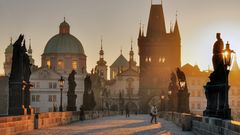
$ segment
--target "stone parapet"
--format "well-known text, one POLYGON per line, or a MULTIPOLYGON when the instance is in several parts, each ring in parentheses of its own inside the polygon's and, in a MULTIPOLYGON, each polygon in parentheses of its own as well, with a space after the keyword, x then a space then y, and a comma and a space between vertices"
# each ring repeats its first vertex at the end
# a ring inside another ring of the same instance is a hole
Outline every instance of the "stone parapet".
POLYGON ((183 113, 169 112, 165 112, 164 114, 164 118, 167 120, 174 122, 177 126, 182 127, 182 130, 185 131, 190 131, 190 130, 194 132, 194 134, 199 135, 240 135, 240 122, 229 120, 225 120, 217 118, 211 117, 205 117, 198 115, 189 114, 183 113))
POLYGON ((34 129, 34 116, 32 115, 24 115, 22 116, 12 116, 4 117, 0 117, 0 134, 5 135, 14 134, 18 134, 24 132, 30 131, 34 129))
MULTIPOLYGON (((80 116, 80 112, 75 111, 77 112, 54 112, 40 113, 33 115, 9 116, 1 117, 0 118, 0 134, 7 135, 19 134, 22 133, 36 129, 40 129, 44 128, 51 127, 68 124, 79 120, 80 116)), ((105 111, 101 112, 93 111, 87 111, 89 112, 85 112, 85 119, 88 120, 95 119, 108 116, 117 115, 118 113, 119 112, 105 111)))

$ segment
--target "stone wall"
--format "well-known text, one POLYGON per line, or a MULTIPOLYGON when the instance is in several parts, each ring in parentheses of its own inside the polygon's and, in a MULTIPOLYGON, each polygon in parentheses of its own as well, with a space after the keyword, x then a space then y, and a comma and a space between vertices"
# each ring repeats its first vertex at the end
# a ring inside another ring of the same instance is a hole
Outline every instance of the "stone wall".
POLYGON ((0 76, 0 115, 7 115, 8 109, 8 94, 9 90, 8 85, 9 78, 6 76, 0 76))
POLYGON ((192 122, 192 131, 197 135, 240 135, 240 122, 233 121, 229 120, 224 120, 216 118, 204 117, 203 117, 202 121, 198 121, 194 120, 192 122))
MULTIPOLYGON (((47 113, 41 113, 33 115, 12 116, 0 117, 0 134, 6 135, 13 134, 17 134, 22 133, 36 129, 38 129, 56 126, 67 124, 74 122, 79 120, 79 112, 49 112, 47 113)), ((90 111, 92 112, 85 112, 85 119, 87 120, 94 119, 107 116, 116 115, 119 113, 117 112, 108 111, 100 112, 94 112, 90 111)))
POLYGON ((182 127, 183 132, 184 131, 192 131, 194 134, 199 135, 240 135, 240 122, 228 120, 224 120, 216 118, 209 117, 205 117, 198 115, 189 114, 183 113, 169 112, 165 112, 163 115, 165 119, 174 122, 177 126, 182 127))
POLYGON ((13 134, 17 134, 33 130, 34 128, 34 116, 32 115, 26 115, 22 116, 12 116, 4 117, 0 117, 0 134, 3 135, 13 134))

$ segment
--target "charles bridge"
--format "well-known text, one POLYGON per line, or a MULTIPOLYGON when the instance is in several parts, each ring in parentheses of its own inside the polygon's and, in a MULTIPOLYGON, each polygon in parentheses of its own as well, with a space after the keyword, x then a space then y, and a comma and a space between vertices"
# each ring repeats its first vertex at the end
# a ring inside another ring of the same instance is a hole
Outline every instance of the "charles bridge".
POLYGON ((170 112, 161 112, 158 121, 161 123, 155 124, 150 124, 150 116, 145 114, 131 115, 129 119, 124 116, 119 115, 119 112, 108 111, 98 112, 89 111, 85 113, 85 121, 80 121, 80 112, 55 112, 41 113, 33 115, 8 116, 4 117, 0 117, 0 133, 4 135, 13 134, 43 134, 48 131, 51 134, 61 134, 60 129, 64 128, 66 130, 66 134, 73 134, 72 128, 74 128, 74 134, 78 133, 81 134, 88 133, 88 131, 96 129, 100 126, 105 126, 101 128, 101 132, 89 132, 95 134, 99 134, 103 133, 105 129, 112 128, 108 126, 114 126, 110 123, 118 124, 114 127, 117 131, 113 133, 109 132, 109 134, 115 134, 119 134, 118 130, 122 130, 120 134, 138 134, 137 132, 139 129, 139 134, 163 134, 165 133, 186 135, 190 134, 203 135, 240 135, 240 122, 228 120, 224 120, 216 118, 210 117, 206 117, 184 113, 170 112), (86 121, 85 125, 92 126, 85 129, 84 124, 86 121), (137 120, 143 123, 138 124, 137 120))

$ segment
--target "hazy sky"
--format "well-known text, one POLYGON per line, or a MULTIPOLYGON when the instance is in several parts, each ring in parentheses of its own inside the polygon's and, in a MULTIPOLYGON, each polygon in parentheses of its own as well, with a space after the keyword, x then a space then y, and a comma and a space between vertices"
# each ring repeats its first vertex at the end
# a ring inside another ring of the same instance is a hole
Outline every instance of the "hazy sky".
MULTIPOLYGON (((130 41, 132 37, 134 41, 133 47, 135 52, 135 58, 138 62, 137 38, 140 20, 147 25, 150 8, 150 0, 0 0, 0 73, 3 73, 4 51, 9 44, 11 35, 15 41, 20 33, 24 33, 27 39, 32 38, 33 56, 37 65, 41 66, 41 55, 48 40, 53 36, 58 33, 58 28, 64 17, 71 27, 71 33, 80 40, 83 45, 87 58, 88 71, 96 65, 96 62, 99 58, 100 40, 101 34, 103 37, 103 46, 105 53, 105 58, 109 67, 119 55, 122 46, 124 55, 128 60, 128 55, 130 48, 130 41)), ((221 32, 224 42, 229 41, 232 47, 237 53, 240 53, 240 0, 163 0, 163 5, 167 30, 169 30, 170 22, 174 22, 176 11, 178 11, 178 20, 182 41, 182 65, 188 63, 195 64, 199 64, 201 69, 206 69, 211 65, 212 46, 215 40, 215 32, 221 32)), ((161 0, 153 0, 153 3, 160 3, 161 0)))

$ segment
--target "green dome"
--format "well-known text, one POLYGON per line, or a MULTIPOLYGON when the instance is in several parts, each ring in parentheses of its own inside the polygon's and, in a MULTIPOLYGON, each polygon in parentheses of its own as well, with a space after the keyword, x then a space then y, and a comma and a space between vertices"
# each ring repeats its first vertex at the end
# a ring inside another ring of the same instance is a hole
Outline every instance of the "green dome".
POLYGON ((83 47, 81 43, 77 38, 70 34, 58 34, 54 36, 48 41, 46 46, 45 47, 43 55, 44 54, 61 53, 80 54, 81 54, 85 55, 83 47))
POLYGON ((13 47, 12 43, 9 45, 8 46, 5 50, 5 54, 13 53, 13 47))

